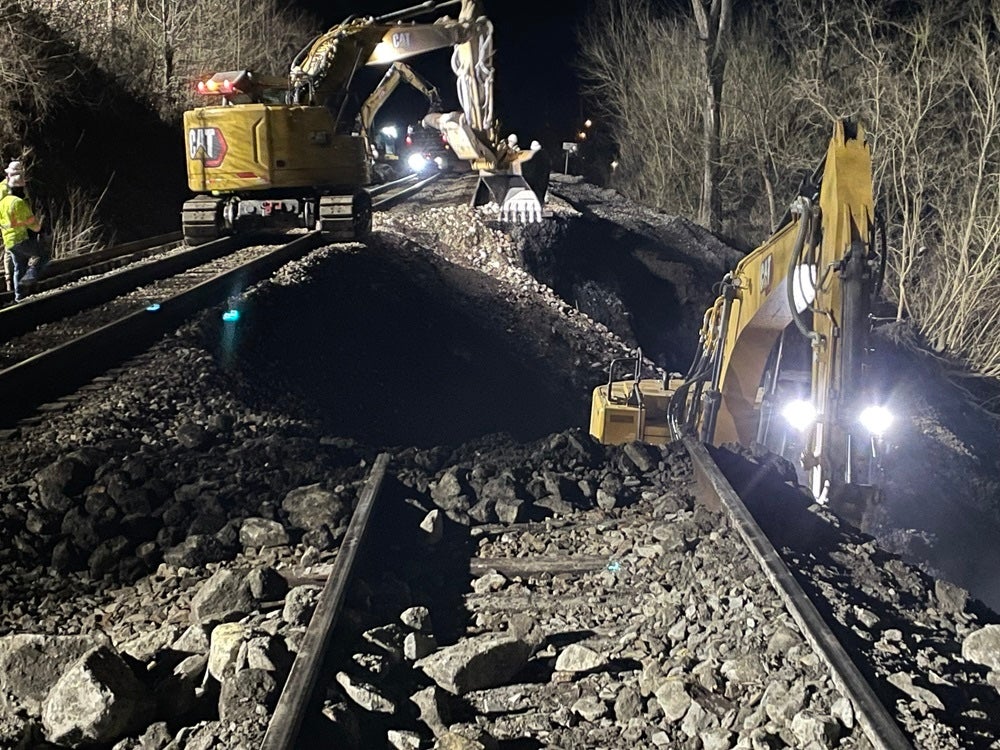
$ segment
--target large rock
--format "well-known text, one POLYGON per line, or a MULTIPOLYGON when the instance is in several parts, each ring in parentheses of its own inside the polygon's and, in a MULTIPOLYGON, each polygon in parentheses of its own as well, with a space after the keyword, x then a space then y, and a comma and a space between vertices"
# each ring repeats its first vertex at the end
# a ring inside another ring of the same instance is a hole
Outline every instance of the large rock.
POLYGON ((440 509, 447 511, 467 511, 472 505, 475 500, 474 493, 466 478, 467 471, 459 467, 452 467, 440 477, 431 490, 431 498, 440 509))
POLYGON ((80 456, 68 455, 53 462, 36 473, 35 478, 38 485, 40 504, 46 509, 56 513, 66 512, 72 504, 71 498, 83 492, 94 480, 94 467, 87 464, 80 456))
POLYGON ((259 669, 247 669, 238 672, 224 683, 221 690, 219 702, 219 715, 222 722, 241 724, 266 723, 268 717, 272 712, 277 700, 278 688, 275 679, 269 672, 259 669))
POLYGON ((101 646, 88 652, 63 674, 50 691, 43 705, 42 720, 46 736, 51 742, 72 747, 112 742, 128 732, 141 718, 147 707, 145 689, 118 654, 109 647, 101 646))
POLYGON ((250 611, 254 604, 253 596, 245 575, 229 569, 220 569, 200 586, 191 603, 191 622, 200 623, 224 622, 238 619, 250 611))
POLYGON ((606 665, 608 661, 605 656, 581 644, 570 644, 558 654, 555 666, 556 671, 577 672, 587 672, 598 669, 606 665))
POLYGON ((1000 624, 990 624, 970 634, 962 643, 962 656, 967 660, 985 666, 994 671, 1000 671, 1000 624))
POLYGON ((463 640, 418 661, 416 665, 442 688, 456 695, 463 695, 471 691, 503 685, 524 667, 531 652, 531 646, 526 642, 501 633, 491 633, 463 640))
POLYGON ((164 563, 178 567, 200 567, 212 562, 222 561, 230 557, 230 551, 215 536, 204 534, 194 534, 186 538, 179 544, 167 550, 164 554, 164 563))
POLYGON ((336 528, 349 512, 348 505, 335 493, 317 484, 292 489, 285 497, 282 503, 283 510, 287 513, 292 526, 306 531, 318 529, 325 524, 331 529, 336 528))
POLYGON ((451 716, 446 693, 436 686, 430 686, 412 695, 409 700, 418 707, 420 720, 437 736, 444 734, 451 723, 451 716))
POLYGON ((336 681, 352 701, 367 711, 376 713, 393 714, 397 711, 395 703, 375 686, 352 677, 345 672, 337 672, 336 681))
POLYGON ((281 524, 273 520, 255 517, 244 519, 240 528, 239 537, 240 542, 244 548, 251 549, 288 545, 289 541, 288 533, 281 524))
POLYGON ((207 667, 209 674, 222 684, 236 671, 239 653, 249 635, 249 630, 246 626, 239 623, 223 623, 214 628, 211 635, 211 643, 207 667))
POLYGON ((655 690, 655 698, 663 712, 665 719, 669 722, 676 722, 683 718, 692 704, 692 700, 685 687, 684 683, 678 680, 668 680, 655 690))
POLYGON ((59 636, 19 634, 0 637, 0 705, 12 713, 21 705, 30 715, 38 716, 41 712, 43 701, 64 672, 83 655, 97 646, 110 645, 110 640, 103 632, 95 631, 94 635, 59 636))

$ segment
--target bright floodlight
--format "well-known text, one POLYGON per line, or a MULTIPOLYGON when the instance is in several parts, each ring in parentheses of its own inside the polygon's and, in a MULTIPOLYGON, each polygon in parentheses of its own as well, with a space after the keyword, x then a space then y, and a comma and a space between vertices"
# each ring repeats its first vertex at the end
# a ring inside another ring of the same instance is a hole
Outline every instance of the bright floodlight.
POLYGON ((386 126, 381 129, 381 133, 389 138, 394 139, 394 140, 398 138, 398 129, 394 126, 386 126))
POLYGON ((860 415, 860 420, 863 426, 876 437, 881 437, 889 428, 893 421, 893 416, 889 410, 882 406, 869 406, 862 411, 860 415))
POLYGON ((782 415, 791 426, 797 430, 803 431, 812 425, 816 418, 816 411, 814 406, 811 401, 799 399, 789 402, 782 408, 782 415))
POLYGON ((415 172, 420 172, 427 165, 428 161, 422 154, 414 153, 408 157, 407 162, 410 169, 415 172))

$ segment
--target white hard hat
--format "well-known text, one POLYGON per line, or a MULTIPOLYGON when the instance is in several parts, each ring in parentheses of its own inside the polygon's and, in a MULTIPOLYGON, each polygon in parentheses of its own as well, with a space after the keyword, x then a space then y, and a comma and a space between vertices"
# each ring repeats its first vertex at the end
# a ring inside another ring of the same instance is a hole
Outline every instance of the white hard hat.
POLYGON ((9 163, 5 169, 6 174, 9 176, 17 174, 18 175, 23 175, 23 163, 19 160, 14 160, 9 163))
POLYGON ((516 134, 512 133, 507 136, 507 141, 508 145, 512 146, 516 146, 518 142, 518 138, 516 134))
POLYGON ((530 145, 530 149, 534 151, 540 150, 542 148, 540 143, 536 140, 533 140, 530 145))

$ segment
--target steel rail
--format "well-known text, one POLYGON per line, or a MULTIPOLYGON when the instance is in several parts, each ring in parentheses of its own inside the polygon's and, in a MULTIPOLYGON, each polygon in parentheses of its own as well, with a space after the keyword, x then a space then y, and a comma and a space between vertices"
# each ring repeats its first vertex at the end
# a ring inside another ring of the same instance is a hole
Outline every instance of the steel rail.
POLYGON ((784 562, 735 490, 702 443, 685 436, 682 440, 692 460, 699 486, 721 504, 731 522, 752 553, 812 648, 826 664, 834 684, 852 704, 859 724, 875 750, 915 750, 913 746, 878 697, 784 562))
POLYGON ((372 205, 373 209, 381 209, 390 207, 396 203, 418 192, 424 187, 439 178, 442 173, 438 171, 406 188, 385 197, 377 201, 373 201, 372 205))
POLYGON ((296 745, 302 722, 310 702, 329 644, 330 636, 339 618, 352 573, 367 530, 372 511, 379 496, 389 460, 389 453, 382 453, 377 456, 337 554, 336 563, 321 593, 317 606, 300 646, 261 745, 261 750, 292 750, 296 745))
POLYGON ((124 268, 87 283, 61 289, 51 294, 31 298, 18 304, 0 310, 0 342, 27 332, 46 322, 67 316, 108 301, 128 292, 139 286, 163 279, 218 258, 248 243, 249 237, 226 237, 156 261, 135 266, 124 268))
POLYGON ((165 333, 174 329, 194 313, 208 306, 225 302, 233 294, 266 277, 286 263, 300 257, 321 244, 320 232, 311 232, 243 265, 220 274, 160 302, 157 308, 137 311, 61 345, 0 371, 0 426, 9 427, 47 401, 64 395, 127 358, 147 348, 165 333))
POLYGON ((405 176, 389 182, 379 184, 366 189, 369 194, 373 197, 401 185, 413 182, 418 176, 415 172, 405 176))
MULTIPOLYGON (((45 275, 36 285, 36 291, 48 291, 93 273, 104 273, 116 267, 143 259, 157 253, 174 248, 183 242, 182 233, 178 231, 120 244, 92 252, 58 258, 48 264, 45 275)), ((6 305, 13 302, 13 291, 0 291, 0 305, 6 305)))

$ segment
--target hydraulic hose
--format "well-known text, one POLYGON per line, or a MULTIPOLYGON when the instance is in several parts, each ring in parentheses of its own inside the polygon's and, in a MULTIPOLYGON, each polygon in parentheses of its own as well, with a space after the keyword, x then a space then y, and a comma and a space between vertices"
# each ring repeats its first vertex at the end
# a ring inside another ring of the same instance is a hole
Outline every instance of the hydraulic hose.
MULTIPOLYGON (((792 203, 791 212, 800 214, 800 223, 786 273, 786 289, 787 301, 792 319, 801 334, 812 341, 816 340, 817 334, 809 329, 800 313, 796 308, 794 295, 793 284, 798 283, 795 274, 796 267, 800 265, 807 238, 811 233, 813 221, 813 211, 812 202, 807 196, 800 196, 792 203)), ((804 269, 809 267, 803 264, 804 269)))

